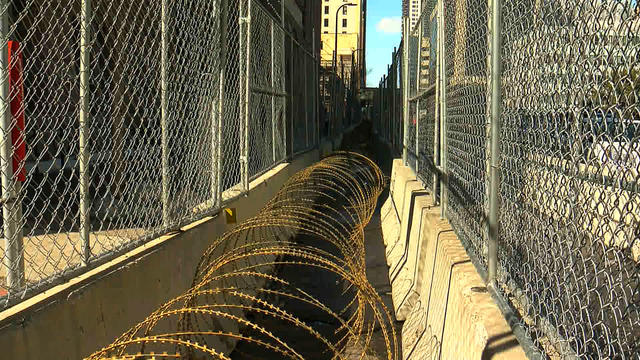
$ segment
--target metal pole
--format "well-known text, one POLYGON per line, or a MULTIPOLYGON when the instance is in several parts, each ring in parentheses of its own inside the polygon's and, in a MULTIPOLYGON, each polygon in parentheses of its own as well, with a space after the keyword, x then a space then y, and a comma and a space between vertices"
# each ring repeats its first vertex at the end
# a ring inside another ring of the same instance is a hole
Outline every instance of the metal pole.
POLYGON ((307 72, 307 55, 303 53, 303 68, 304 73, 303 77, 304 81, 304 91, 305 125, 305 134, 306 138, 305 142, 307 150, 309 147, 309 118, 308 113, 309 115, 308 102, 308 91, 307 87, 308 87, 307 75, 306 70, 307 72))
POLYGON ((402 113, 403 131, 404 133, 402 137, 402 163, 406 166, 409 160, 409 153, 406 146, 409 144, 409 18, 405 16, 402 19, 403 23, 402 30, 404 31, 402 43, 402 105, 402 113))
MULTIPOLYGON (((286 93, 286 33, 284 30, 284 1, 282 1, 282 30, 282 46, 280 67, 280 72, 282 75, 282 89, 278 89, 286 93)), ((283 105, 283 133, 284 133, 282 142, 283 142, 285 158, 288 156, 287 149, 287 139, 293 135, 288 132, 287 125, 287 114, 292 110, 287 108, 287 98, 284 98, 283 105)), ((291 92, 291 88, 289 91, 291 92)))
MULTIPOLYGON (((320 136, 321 120, 323 120, 319 118, 319 107, 320 103, 319 90, 319 65, 318 61, 319 57, 316 53, 316 45, 315 26, 312 33, 312 40, 313 56, 314 76, 315 76, 313 84, 314 90, 314 121, 316 125, 316 129, 315 138, 316 143, 315 145, 319 147, 320 141, 320 136)), ((324 97, 321 99, 324 100, 324 97)))
POLYGON ((293 88, 294 90, 294 75, 295 61, 295 57, 293 53, 293 42, 294 44, 293 38, 290 37, 290 60, 289 65, 290 63, 289 69, 290 75, 289 79, 290 91, 291 116, 290 119, 290 138, 291 158, 295 152, 294 145, 294 135, 295 137, 294 121, 296 114, 293 112, 298 109, 294 105, 294 100, 295 98, 293 88))
POLYGON ((501 35, 502 25, 501 0, 492 0, 491 41, 491 143, 491 152, 490 159, 491 163, 490 174, 489 219, 488 258, 488 280, 489 284, 495 284, 497 273, 499 230, 500 154, 500 124, 502 112, 501 83, 501 71, 502 67, 501 58, 502 40, 501 35))
POLYGON ((225 82, 226 64, 227 18, 227 0, 221 0, 220 31, 220 60, 219 83, 217 109, 213 109, 214 116, 213 120, 212 129, 215 129, 212 134, 212 147, 216 150, 212 151, 215 157, 214 159, 215 173, 212 177, 212 188, 213 204, 218 207, 222 205, 222 196, 223 190, 222 185, 222 172, 223 134, 222 136, 225 96, 225 82))
POLYGON ((88 143, 90 114, 89 113, 89 93, 90 51, 90 40, 91 42, 90 23, 92 13, 91 0, 82 0, 81 21, 80 68, 80 98, 79 121, 79 185, 80 199, 79 210, 80 214, 79 235, 83 245, 83 264, 88 265, 90 257, 90 208, 89 187, 90 183, 89 172, 89 154, 88 143))
MULTIPOLYGON (((417 44, 418 48, 417 51, 416 72, 416 93, 420 93, 421 73, 422 51, 422 42, 423 30, 422 26, 423 22, 421 19, 418 28, 417 44)), ((419 146, 420 122, 420 104, 422 99, 418 98, 416 101, 416 111, 415 142, 415 164, 414 168, 416 175, 419 173, 419 158, 420 150, 419 146)))
POLYGON ((170 222, 169 199, 169 169, 168 128, 168 103, 167 99, 168 95, 168 82, 167 75, 168 53, 168 0, 162 0, 161 7, 161 124, 162 158, 162 195, 163 221, 164 226, 168 226, 170 222))
MULTIPOLYGON (((334 45, 334 52, 332 68, 333 68, 334 80, 333 94, 335 95, 332 102, 336 108, 333 112, 334 116, 332 123, 336 121, 337 115, 337 100, 338 94, 337 87, 338 83, 337 78, 337 68, 338 46, 338 16, 339 12, 343 7, 348 6, 355 6, 356 4, 349 3, 345 3, 338 7, 335 14, 335 22, 334 45)), ((344 73, 343 76, 344 79, 344 73)))
POLYGON ((448 202, 447 195, 448 180, 447 171, 447 153, 446 149, 447 143, 447 128, 446 89, 446 81, 445 40, 445 24, 444 13, 445 9, 443 0, 439 0, 438 23, 438 29, 439 33, 438 40, 439 57, 440 85, 440 106, 441 110, 440 117, 440 140, 441 172, 440 183, 441 217, 446 219, 448 202))
POLYGON ((406 166, 409 160, 409 153, 406 146, 409 144, 409 17, 403 17, 403 28, 404 33, 402 37, 404 39, 402 45, 402 61, 404 65, 402 67, 402 100, 403 106, 402 113, 403 131, 404 133, 402 137, 402 163, 406 166))
POLYGON ((384 141, 384 130, 383 123, 384 119, 385 97, 385 76, 387 76, 383 74, 383 78, 381 79, 379 92, 380 100, 378 108, 379 112, 379 116, 378 123, 377 128, 378 126, 378 131, 380 138, 381 141, 384 141))
POLYGON ((246 30, 243 37, 241 37, 241 41, 245 41, 246 50, 245 55, 245 71, 242 75, 244 78, 244 109, 243 113, 244 117, 242 152, 240 158, 242 166, 241 170, 243 189, 248 192, 249 188, 249 151, 250 99, 251 92, 250 89, 250 84, 251 48, 250 44, 251 34, 251 0, 247 0, 247 9, 241 9, 241 17, 242 15, 242 10, 246 10, 246 14, 240 20, 245 23, 246 30))
MULTIPOLYGON (((441 90, 442 86, 441 81, 440 64, 440 60, 443 55, 442 54, 439 47, 440 41, 440 24, 438 24, 436 30, 436 42, 435 46, 436 50, 436 62, 435 101, 434 106, 436 109, 436 117, 434 125, 434 135, 433 162, 434 167, 433 172, 433 183, 432 187, 433 195, 433 202, 435 206, 437 204, 436 195, 437 197, 438 179, 438 169, 441 164, 440 159, 440 147, 441 145, 439 133, 442 124, 439 121, 442 108, 440 101, 441 97, 441 90)), ((440 9, 438 8, 437 19, 439 23, 439 15, 440 9)))
MULTIPOLYGON (((275 100, 276 96, 271 94, 271 111, 272 133, 272 147, 273 163, 277 162, 276 145, 277 138, 276 133, 277 129, 276 124, 276 115, 275 108, 276 104, 275 100)), ((274 33, 274 21, 270 19, 270 23, 271 57, 271 86, 272 90, 275 90, 275 62, 274 33)))
POLYGON ((392 55, 392 59, 391 64, 388 68, 389 73, 391 81, 391 107, 389 127, 390 129, 390 138, 392 146, 398 146, 394 132, 395 124, 396 119, 395 119, 397 104, 396 88, 397 84, 397 73, 394 72, 394 66, 395 66, 393 62, 396 56, 397 50, 395 46, 392 55))
POLYGON ((338 44, 338 13, 340 9, 346 5, 346 4, 339 6, 337 10, 336 9, 335 20, 335 26, 334 41, 334 53, 332 67, 334 74, 338 73, 337 72, 337 68, 338 44))
POLYGON ((0 53, 0 99, 2 99, 2 113, 0 117, 0 131, 4 134, 0 148, 0 157, 2 192, 2 199, 5 252, 3 263, 6 273, 6 285, 9 290, 16 290, 24 285, 24 258, 21 233, 18 229, 19 225, 19 215, 18 186, 13 178, 13 167, 12 162, 13 148, 11 138, 11 130, 13 121, 10 109, 10 93, 8 79, 8 50, 7 45, 9 32, 8 28, 9 22, 8 6, 7 1, 1 1, 1 8, 5 9, 0 16, 0 38, 3 42, 0 53))
POLYGON ((340 129, 341 133, 345 133, 345 115, 346 109, 345 109, 346 85, 344 79, 345 79, 344 68, 344 62, 341 61, 341 65, 340 92, 339 101, 340 99, 340 129))

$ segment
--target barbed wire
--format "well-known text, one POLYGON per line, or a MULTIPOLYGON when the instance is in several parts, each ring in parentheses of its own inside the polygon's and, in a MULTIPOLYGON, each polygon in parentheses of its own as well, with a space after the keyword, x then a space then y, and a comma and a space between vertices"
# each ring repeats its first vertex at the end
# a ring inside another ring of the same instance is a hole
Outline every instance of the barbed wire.
POLYGON ((392 316, 366 277, 364 230, 376 207, 378 197, 385 185, 384 175, 370 159, 354 153, 337 153, 295 174, 258 214, 212 242, 203 254, 196 271, 191 289, 165 304, 110 345, 91 355, 89 359, 121 359, 154 355, 158 358, 199 358, 203 356, 226 359, 232 350, 242 348, 245 353, 259 350, 260 358, 275 356, 298 359, 315 358, 322 354, 322 358, 351 359, 370 354, 373 333, 379 330, 384 340, 385 354, 377 354, 391 360, 399 356, 392 316), (309 313, 319 313, 335 325, 329 330, 321 329, 309 320, 309 313), (309 282, 319 281, 322 276, 329 276, 331 287, 320 289, 309 287, 309 282), (291 334, 297 333, 315 340, 317 347, 302 341, 291 341, 291 334), (300 283, 295 277, 296 273, 313 274, 313 278, 300 283))

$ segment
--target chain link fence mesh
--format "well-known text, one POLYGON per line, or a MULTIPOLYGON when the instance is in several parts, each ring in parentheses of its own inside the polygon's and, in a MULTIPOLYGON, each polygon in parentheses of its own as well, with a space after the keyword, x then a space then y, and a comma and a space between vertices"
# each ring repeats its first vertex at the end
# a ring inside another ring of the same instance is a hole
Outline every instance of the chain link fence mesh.
POLYGON ((419 79, 420 43, 421 34, 420 33, 420 26, 416 26, 409 34, 407 44, 408 58, 407 67, 408 78, 407 82, 408 88, 408 96, 410 100, 408 103, 407 114, 408 120, 407 133, 405 134, 407 158, 408 165, 415 171, 417 159, 416 138, 417 121, 418 113, 418 101, 416 97, 418 94, 419 79))
MULTIPOLYGON (((500 228, 498 242, 498 294, 519 316, 519 325, 532 346, 531 353, 547 358, 640 359, 640 197, 637 192, 640 161, 640 5, 634 1, 544 1, 502 0, 502 111, 500 129, 500 228)), ((410 133, 404 138, 410 154, 416 145, 419 153, 417 174, 428 189, 436 178, 436 200, 440 191, 437 165, 442 162, 446 177, 446 215, 468 252, 483 271, 487 270, 489 175, 489 133, 491 125, 490 2, 478 0, 442 0, 441 7, 435 1, 424 3, 420 23, 408 33, 408 96, 406 100, 410 133), (417 114, 417 146, 415 140, 412 114, 417 114), (428 91, 433 82, 436 88, 432 97, 428 91), (441 80, 445 81, 443 94, 438 88, 441 80), (444 145, 439 139, 444 126, 444 145), (439 95, 444 95, 444 109, 439 95)), ((393 105, 387 96, 391 74, 381 82, 376 99, 374 127, 383 141, 394 135, 395 129, 384 126, 393 105)), ((407 165, 414 167, 409 154, 407 165)))
POLYGON ((502 220, 500 264, 503 271, 500 280, 504 293, 521 310, 525 327, 536 345, 546 354, 573 355, 582 358, 640 359, 640 198, 638 192, 638 172, 640 168, 640 65, 640 12, 636 3, 629 1, 588 1, 544 2, 506 1, 503 12, 503 84, 501 213, 506 215, 502 220))
POLYGON ((423 9, 416 29, 420 35, 419 39, 420 49, 418 58, 419 64, 419 75, 417 83, 419 91, 416 95, 416 100, 418 109, 417 136, 416 148, 418 157, 416 171, 418 177, 428 189, 433 189, 434 183, 434 174, 438 174, 435 166, 434 155, 437 105, 436 100, 436 50, 437 18, 435 17, 436 1, 432 0, 423 3, 423 9))
POLYGON ((287 158, 287 138, 301 137, 298 153, 317 146, 317 59, 296 40, 287 42, 302 60, 285 67, 285 40, 292 37, 281 28, 280 1, 266 2, 267 7, 250 0, 212 0, 146 1, 94 0, 84 9, 81 1, 9 1, 0 13, 8 25, 0 36, 10 52, 0 75, 3 89, 10 91, 0 115, 2 176, 2 240, 0 244, 0 308, 5 308, 103 262, 162 233, 213 213, 228 199, 244 191, 243 178, 254 178, 287 158), (285 128, 290 94, 294 94, 298 113, 294 135, 285 128), (288 92, 285 87, 286 79, 294 79, 288 92), (312 73, 303 81, 295 80, 312 73))
POLYGON ((444 47, 446 107, 446 162, 448 177, 448 217, 456 233, 466 247, 486 266, 487 237, 486 226, 486 207, 488 203, 487 193, 485 188, 487 180, 487 99, 488 91, 487 83, 488 11, 487 0, 470 0, 462 3, 458 0, 444 0, 444 27, 445 39, 444 47))
POLYGON ((392 57, 392 62, 388 74, 384 76, 380 83, 379 89, 374 95, 373 109, 374 115, 372 119, 374 129, 380 138, 390 145, 393 151, 400 154, 403 150, 404 139, 403 100, 404 89, 402 80, 404 72, 402 64, 403 49, 404 45, 402 42, 399 47, 392 57))

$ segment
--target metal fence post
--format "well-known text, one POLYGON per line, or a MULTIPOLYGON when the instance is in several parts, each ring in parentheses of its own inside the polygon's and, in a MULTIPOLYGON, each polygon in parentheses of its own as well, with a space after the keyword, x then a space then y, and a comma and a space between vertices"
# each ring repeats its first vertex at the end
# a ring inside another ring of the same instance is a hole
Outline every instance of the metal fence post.
POLYGON ((302 69, 303 67, 304 90, 304 94, 303 96, 304 100, 304 104, 305 112, 304 110, 305 118, 305 131, 306 141, 305 139, 306 149, 310 148, 309 147, 309 109, 307 108, 308 104, 308 88, 307 90, 308 85, 307 76, 308 78, 307 69, 307 54, 303 53, 302 59, 303 63, 302 69))
POLYGON ((82 0, 81 19, 80 68, 80 95, 79 122, 79 188, 80 196, 79 213, 80 217, 79 232, 80 239, 83 245, 83 264, 88 266, 90 255, 90 209, 89 186, 90 182, 89 173, 89 151, 88 147, 89 127, 90 116, 89 111, 89 88, 90 58, 90 44, 91 40, 90 24, 92 12, 91 0, 82 0))
POLYGON ((383 136, 385 143, 390 143, 389 140, 390 131, 388 127, 388 120, 390 104, 389 100, 388 81, 389 80, 388 76, 388 73, 383 75, 383 105, 382 109, 383 113, 381 127, 383 131, 383 136))
MULTIPOLYGON (((275 110, 276 102, 276 95, 270 95, 271 99, 271 111, 272 133, 272 155, 274 164, 277 160, 276 144, 277 138, 276 133, 277 129, 276 124, 276 114, 275 110)), ((275 63, 274 32, 274 23, 273 19, 270 19, 270 43, 271 59, 270 57, 271 65, 271 89, 275 91, 275 63)))
POLYGON ((251 52, 251 0, 247 0, 247 9, 240 9, 241 13, 241 23, 244 22, 245 28, 244 34, 241 33, 241 41, 245 41, 245 70, 243 74, 241 74, 243 82, 244 89, 243 93, 244 97, 243 108, 243 114, 244 120, 242 130, 243 130, 242 151, 240 156, 241 166, 241 176, 242 186, 245 191, 249 191, 249 136, 250 114, 251 78, 250 80, 251 52))
POLYGON ((341 61, 341 75, 339 83, 340 85, 339 101, 340 107, 340 134, 344 134, 345 130, 345 112, 346 114, 345 101, 347 88, 346 88, 344 68, 344 62, 341 61))
MULTIPOLYGON (((421 18, 418 28, 417 44, 418 48, 417 52, 416 71, 416 94, 419 94, 421 89, 421 73, 422 51, 423 22, 421 18)), ((420 122, 420 104, 423 100, 420 98, 416 98, 416 115, 415 136, 415 154, 416 158, 415 161, 414 169, 416 176, 419 172, 419 160, 420 150, 419 146, 420 122)))
POLYGON ((0 98, 2 102, 2 112, 0 116, 0 131, 3 135, 0 150, 0 159, 2 191, 2 209, 5 252, 3 259, 3 263, 6 273, 6 285, 10 291, 22 287, 24 283, 24 258, 22 242, 22 233, 19 227, 20 221, 19 217, 21 204, 18 199, 19 185, 13 178, 13 149, 11 135, 13 120, 10 108, 10 92, 8 78, 8 50, 7 46, 9 34, 9 18, 7 1, 2 1, 0 8, 4 10, 0 16, 0 38, 2 42, 0 49, 0 98))
POLYGON ((393 73, 391 70, 391 65, 389 65, 387 69, 388 76, 387 79, 387 85, 389 100, 389 109, 387 118, 388 136, 388 140, 392 147, 398 148, 400 144, 394 144, 393 139, 393 118, 396 106, 396 84, 397 82, 394 78, 393 73))
POLYGON ((385 107, 386 103, 385 98, 385 92, 384 88, 386 79, 386 75, 384 73, 380 85, 380 94, 379 117, 379 122, 378 127, 381 139, 384 143, 386 137, 385 128, 384 129, 385 107))
POLYGON ((225 88, 226 58, 227 24, 228 19, 227 16, 227 0, 221 0, 220 17, 220 60, 219 65, 220 67, 218 85, 219 85, 218 94, 218 103, 214 104, 212 130, 212 146, 215 150, 211 151, 214 157, 213 162, 215 168, 215 172, 212 176, 211 183, 212 189, 213 205, 217 206, 221 206, 223 201, 222 196, 223 191, 222 186, 222 169, 223 137, 222 132, 225 97, 225 88), (217 110, 215 107, 217 104, 217 110))
POLYGON ((314 111, 315 127, 316 132, 315 135, 315 147, 320 149, 320 129, 322 126, 322 121, 325 120, 320 118, 320 103, 322 103, 324 107, 324 96, 320 99, 320 64, 317 56, 314 50, 313 55, 313 68, 314 66, 313 72, 315 77, 314 82, 314 94, 313 98, 315 99, 314 103, 315 107, 314 111))
POLYGON ((440 86, 440 137, 440 144, 441 174, 440 181, 441 217, 445 219, 447 214, 448 198, 447 192, 448 188, 447 161, 447 119, 446 96, 446 86, 447 82, 446 75, 445 30, 445 22, 444 13, 445 9, 443 0, 439 0, 438 21, 438 49, 440 54, 439 58, 440 86))
POLYGON ((409 19, 408 17, 403 17, 403 47, 402 45, 403 53, 402 79, 403 105, 403 152, 402 154, 405 167, 408 163, 408 149, 409 109, 409 105, 408 101, 409 93, 408 79, 409 75, 408 71, 409 67, 408 65, 409 57, 408 35, 409 19))
MULTIPOLYGON (((441 115, 442 107, 440 102, 441 96, 441 90, 442 86, 441 82, 440 61, 443 55, 441 52, 439 47, 440 43, 440 24, 437 22, 436 33, 436 44, 431 44, 431 46, 435 45, 436 55, 435 63, 436 67, 435 74, 436 78, 435 83, 435 101, 434 106, 436 110, 434 124, 434 133, 433 162, 434 166, 432 192, 433 190, 433 198, 434 206, 437 202, 436 199, 439 182, 439 177, 438 170, 441 164, 440 158, 441 148, 440 150, 441 143, 439 134, 441 130, 440 113, 441 115)), ((437 21, 439 22, 440 10, 438 5, 436 16, 437 21)))
POLYGON ((502 36, 501 32, 502 28, 502 0, 492 0, 491 15, 492 16, 490 29, 491 33, 491 44, 490 48, 491 64, 491 124, 490 175, 489 214, 488 262, 488 280, 489 284, 494 284, 497 276, 497 272, 499 229, 500 161, 500 126, 502 111, 501 84, 502 58, 501 59, 502 40, 502 36))
POLYGON ((170 222, 169 199, 169 169, 168 128, 168 82, 167 76, 168 52, 168 0, 162 0, 161 7, 161 124, 162 158, 162 196, 163 222, 164 226, 168 226, 170 222))
MULTIPOLYGON (((282 32, 282 45, 281 56, 280 69, 282 78, 282 82, 281 84, 282 88, 282 92, 286 93, 286 81, 287 77, 286 75, 287 71, 286 64, 286 38, 287 34, 284 27, 284 5, 282 5, 282 18, 281 23, 283 31, 282 32)), ((287 126, 287 115, 292 110, 288 108, 287 103, 287 99, 289 98, 290 94, 288 94, 289 96, 285 95, 283 103, 283 108, 282 112, 283 116, 283 142, 285 158, 288 158, 289 155, 287 149, 288 143, 288 139, 293 135, 289 133, 287 126)))
MULTIPOLYGON (((314 75, 313 87, 314 89, 313 93, 314 105, 314 123, 316 124, 315 128, 314 141, 316 141, 315 146, 319 148, 320 140, 320 136, 321 120, 323 120, 319 118, 320 98, 319 89, 320 84, 319 75, 319 65, 318 58, 316 52, 316 43, 315 26, 312 33, 312 64, 314 67, 313 71, 314 75)), ((321 99, 324 100, 324 97, 321 99)))
POLYGON ((292 37, 289 37, 290 48, 290 60, 289 62, 290 66, 289 68, 290 74, 289 78, 290 82, 290 101, 291 107, 290 111, 291 115, 290 124, 290 134, 291 158, 295 152, 295 139, 294 141, 295 133, 295 129, 294 125, 296 113, 294 112, 298 109, 294 105, 295 96, 294 95, 294 78, 295 70, 294 72, 295 64, 294 48, 293 46, 294 42, 292 37))

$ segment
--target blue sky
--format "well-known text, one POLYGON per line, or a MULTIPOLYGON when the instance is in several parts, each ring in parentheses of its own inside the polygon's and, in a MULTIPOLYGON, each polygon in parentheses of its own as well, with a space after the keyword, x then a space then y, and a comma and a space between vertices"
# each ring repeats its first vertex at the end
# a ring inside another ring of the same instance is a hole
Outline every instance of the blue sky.
POLYGON ((401 30, 402 0, 367 0, 367 7, 366 51, 367 79, 367 86, 373 87, 377 87, 381 78, 387 71, 387 65, 391 63, 393 48, 399 45, 401 38, 401 30))

